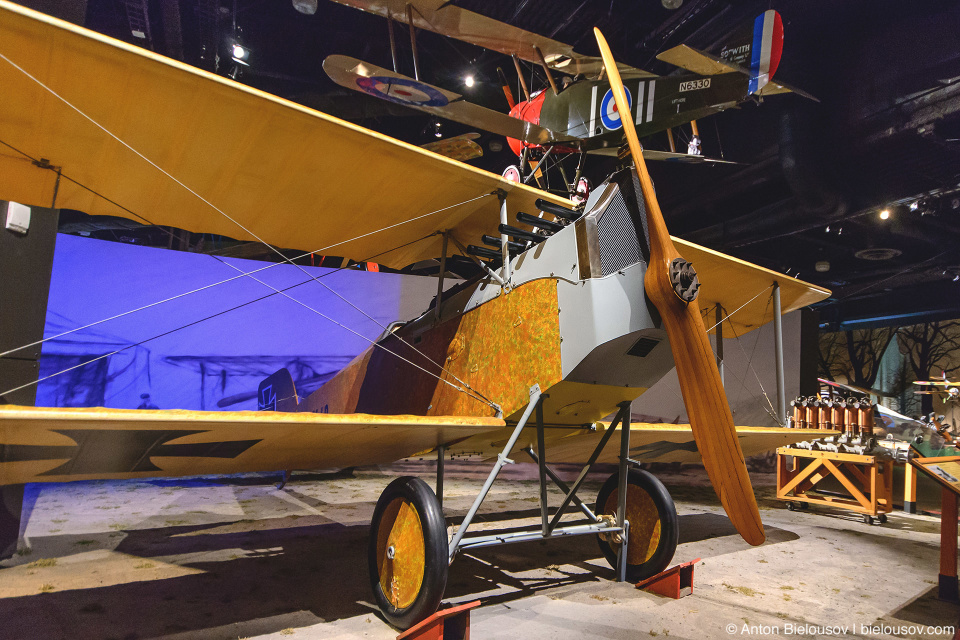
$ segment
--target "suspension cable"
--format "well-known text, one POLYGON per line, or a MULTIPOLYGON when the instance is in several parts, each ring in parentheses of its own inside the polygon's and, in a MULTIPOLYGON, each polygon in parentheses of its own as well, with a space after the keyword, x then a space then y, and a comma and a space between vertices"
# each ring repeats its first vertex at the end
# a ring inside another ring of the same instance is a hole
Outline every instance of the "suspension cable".
MULTIPOLYGON (((264 240, 257 234, 172 175, 70 102, 44 83, 1 53, 0 58, 5 61, 107 135, 184 189, 199 200, 282 258, 284 262, 291 264, 311 279, 316 281, 386 331, 386 326, 373 318, 311 275, 302 267, 291 260, 278 249, 264 240)), ((469 389, 469 385, 447 370, 400 336, 395 337, 436 366, 443 372, 448 374, 469 389)), ((494 192, 481 195, 461 203, 404 221, 391 226, 398 226, 440 211, 471 202, 494 194, 494 192)), ((368 233, 340 243, 350 242, 372 234, 368 233)), ((217 259, 219 257, 208 254, 217 259)))

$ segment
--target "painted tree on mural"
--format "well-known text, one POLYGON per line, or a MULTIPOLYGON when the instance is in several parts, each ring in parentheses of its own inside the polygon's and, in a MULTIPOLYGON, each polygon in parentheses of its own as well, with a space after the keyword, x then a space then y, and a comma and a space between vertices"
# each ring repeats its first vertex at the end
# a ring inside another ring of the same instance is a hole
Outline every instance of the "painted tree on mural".
POLYGON ((885 351, 896 333, 896 328, 876 328, 874 329, 861 329, 821 334, 819 345, 819 365, 820 375, 835 382, 839 378, 845 379, 848 384, 870 389, 875 383, 880 367, 880 362, 885 351))
MULTIPOLYGON (((899 349, 908 361, 916 380, 928 380, 939 377, 944 374, 950 376, 960 371, 960 320, 941 321, 902 327, 897 330, 899 349)), ((921 411, 925 414, 932 412, 934 408, 932 395, 922 395, 921 400, 921 411)))

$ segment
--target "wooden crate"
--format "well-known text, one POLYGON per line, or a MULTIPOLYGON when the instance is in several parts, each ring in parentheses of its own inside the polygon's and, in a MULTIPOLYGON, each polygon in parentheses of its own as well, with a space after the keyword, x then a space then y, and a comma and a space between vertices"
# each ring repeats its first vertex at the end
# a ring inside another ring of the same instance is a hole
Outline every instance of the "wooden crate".
POLYGON ((866 519, 881 516, 881 522, 886 520, 885 514, 892 511, 893 476, 893 461, 889 458, 870 455, 860 455, 779 447, 777 451, 777 498, 792 503, 827 505, 863 514, 866 519), (846 495, 811 494, 815 489, 829 478, 837 480, 846 491, 846 495))

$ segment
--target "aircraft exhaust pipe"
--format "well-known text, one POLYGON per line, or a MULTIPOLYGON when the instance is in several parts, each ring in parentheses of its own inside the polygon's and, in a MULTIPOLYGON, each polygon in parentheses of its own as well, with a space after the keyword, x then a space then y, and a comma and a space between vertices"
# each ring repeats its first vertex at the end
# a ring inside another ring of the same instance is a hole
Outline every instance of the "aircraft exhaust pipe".
POLYGON ((530 232, 505 224, 500 224, 497 229, 502 233, 518 239, 538 243, 545 241, 547 237, 530 232))
MULTIPOLYGON (((481 236, 481 241, 486 245, 495 247, 499 250, 502 250, 502 244, 500 238, 499 238, 485 234, 481 236)), ((527 245, 518 242, 508 241, 507 244, 510 252, 518 254, 521 253, 527 249, 527 245)))
POLYGON ((535 205, 540 211, 551 214, 559 218, 570 221, 574 221, 582 216, 582 212, 570 209, 547 201, 543 199, 537 199, 535 205))
POLYGON ((524 224, 542 229, 549 232, 554 233, 563 229, 565 225, 551 221, 522 212, 518 212, 516 217, 518 221, 524 224))

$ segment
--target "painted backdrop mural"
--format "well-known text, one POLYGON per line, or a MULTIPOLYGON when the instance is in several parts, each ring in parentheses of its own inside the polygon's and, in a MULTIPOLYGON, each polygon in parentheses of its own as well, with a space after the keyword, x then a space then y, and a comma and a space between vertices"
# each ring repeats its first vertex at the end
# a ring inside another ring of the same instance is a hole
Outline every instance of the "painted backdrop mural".
POLYGON ((58 235, 43 346, 37 404, 41 406, 98 406, 129 408, 231 410, 256 409, 256 390, 260 380, 281 367, 290 368, 301 396, 309 393, 358 354, 393 321, 411 318, 425 308, 436 291, 435 278, 285 265, 150 248, 65 235, 58 235), (65 335, 60 334, 116 316, 120 317, 65 335), (273 291, 278 288, 311 309, 273 291), (262 284, 240 274, 253 271, 262 284), (171 297, 170 302, 148 306, 171 297))

